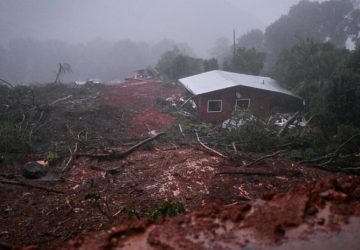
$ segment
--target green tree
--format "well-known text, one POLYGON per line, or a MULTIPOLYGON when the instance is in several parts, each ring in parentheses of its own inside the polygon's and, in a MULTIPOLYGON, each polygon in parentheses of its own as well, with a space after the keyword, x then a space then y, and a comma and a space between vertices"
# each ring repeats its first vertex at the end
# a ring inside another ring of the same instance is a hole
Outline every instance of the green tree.
POLYGON ((264 62, 266 57, 266 53, 258 52, 254 49, 249 49, 238 47, 235 52, 235 54, 232 58, 228 58, 224 63, 223 66, 225 70, 227 70, 239 73, 257 75, 260 73, 264 66, 264 62))
POLYGON ((343 65, 343 66, 338 69, 326 91, 326 110, 330 115, 335 124, 350 124, 359 127, 360 125, 360 53, 360 46, 356 50, 351 53, 349 57, 343 65))
POLYGON ((176 47, 174 50, 168 51, 163 54, 158 62, 157 67, 156 67, 162 76, 169 80, 176 80, 185 77, 200 73, 203 71, 203 63, 202 59, 196 58, 182 54, 176 47))
POLYGON ((344 49, 338 49, 333 45, 329 43, 317 43, 310 39, 306 39, 304 40, 299 40, 298 44, 287 50, 284 50, 280 55, 276 63, 271 70, 271 76, 276 79, 287 88, 292 90, 304 98, 309 105, 316 94, 317 95, 322 88, 331 81, 333 75, 346 58, 348 54, 348 51, 344 49))
POLYGON ((326 42, 331 42, 337 47, 345 47, 348 37, 359 33, 358 19, 354 18, 348 18, 352 15, 357 16, 354 14, 358 11, 353 6, 352 0, 335 0, 325 1, 320 3, 315 1, 302 0, 301 2, 291 8, 288 14, 283 16, 268 27, 265 32, 265 47, 272 53, 272 57, 276 57, 281 53, 283 49, 287 49, 296 44, 299 38, 310 38, 319 43, 326 42))
POLYGON ((237 41, 237 46, 249 49, 253 49, 252 48, 260 52, 265 52, 266 50, 264 44, 264 35, 262 31, 258 29, 254 29, 241 36, 237 41))

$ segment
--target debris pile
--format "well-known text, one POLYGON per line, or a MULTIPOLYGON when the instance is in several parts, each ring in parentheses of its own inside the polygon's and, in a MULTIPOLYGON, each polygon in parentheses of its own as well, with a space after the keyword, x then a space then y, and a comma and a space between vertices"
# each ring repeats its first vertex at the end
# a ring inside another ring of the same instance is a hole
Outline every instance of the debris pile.
POLYGON ((226 205, 209 204, 199 211, 184 216, 168 219, 157 225, 151 224, 148 220, 136 221, 114 227, 106 232, 69 242, 63 249, 180 249, 261 249, 265 248, 276 249, 356 249, 360 241, 357 233, 360 228, 360 177, 345 177, 337 179, 330 177, 315 184, 298 186, 293 188, 288 192, 279 194, 271 193, 264 195, 263 199, 226 205))

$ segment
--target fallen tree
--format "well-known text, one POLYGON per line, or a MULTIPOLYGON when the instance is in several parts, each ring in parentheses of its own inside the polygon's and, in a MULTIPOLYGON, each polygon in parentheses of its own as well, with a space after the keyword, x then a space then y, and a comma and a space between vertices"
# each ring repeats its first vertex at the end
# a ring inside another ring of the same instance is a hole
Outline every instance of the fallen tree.
POLYGON ((66 194, 62 191, 61 191, 44 187, 31 184, 26 182, 20 181, 16 181, 6 180, 0 179, 0 183, 8 185, 14 185, 28 187, 45 191, 60 194, 66 194))
POLYGON ((115 160, 124 158, 132 153, 138 149, 142 146, 148 143, 157 139, 161 136, 165 134, 166 133, 159 133, 154 136, 144 140, 138 143, 125 151, 121 152, 116 152, 108 154, 97 154, 79 153, 75 154, 76 157, 83 156, 85 157, 96 158, 100 160, 115 160))
POLYGON ((354 139, 360 135, 358 134, 352 136, 343 143, 336 148, 335 151, 320 157, 308 160, 304 160, 297 163, 301 164, 305 164, 307 163, 311 165, 319 167, 323 167, 332 162, 340 155, 340 150, 343 148, 354 139))

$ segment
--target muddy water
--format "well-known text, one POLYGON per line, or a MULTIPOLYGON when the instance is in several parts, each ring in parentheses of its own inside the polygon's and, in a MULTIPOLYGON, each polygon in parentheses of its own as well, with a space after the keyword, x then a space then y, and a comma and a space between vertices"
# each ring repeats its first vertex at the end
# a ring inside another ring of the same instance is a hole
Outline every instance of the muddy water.
POLYGON ((350 219, 348 224, 342 226, 342 231, 338 232, 318 232, 312 235, 307 236, 305 240, 297 239, 290 240, 278 246, 270 247, 265 248, 269 249, 286 250, 290 249, 297 250, 295 249, 318 250, 332 250, 343 249, 345 250, 360 249, 360 218, 355 217, 350 219))

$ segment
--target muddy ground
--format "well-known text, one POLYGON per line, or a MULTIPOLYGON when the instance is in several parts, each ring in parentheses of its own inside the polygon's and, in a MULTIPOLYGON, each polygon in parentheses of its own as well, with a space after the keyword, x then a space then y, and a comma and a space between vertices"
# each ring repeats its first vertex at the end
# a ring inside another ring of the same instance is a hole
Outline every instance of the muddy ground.
MULTIPOLYGON (((206 151, 199 145, 190 143, 179 145, 166 138, 152 143, 120 160, 100 161, 87 157, 78 157, 65 175, 54 170, 40 180, 24 180, 21 176, 21 165, 1 166, 1 175, 11 179, 64 192, 60 194, 32 188, 0 184, 0 246, 7 248, 22 247, 32 245, 44 249, 66 248, 99 249, 119 248, 146 249, 199 249, 204 248, 223 249, 258 246, 283 243, 285 238, 289 238, 288 228, 298 228, 302 232, 295 235, 293 241, 300 239, 299 235, 306 231, 301 225, 315 225, 323 210, 327 213, 325 221, 319 223, 329 228, 327 216, 333 218, 335 230, 340 230, 351 215, 359 216, 358 190, 359 179, 341 179, 338 185, 336 179, 344 176, 285 161, 280 157, 271 158, 247 168, 238 168, 236 163, 225 160, 206 151), (187 216, 153 222, 149 221, 148 215, 167 200, 180 201, 185 207, 187 216), (217 175, 218 172, 241 171, 236 175, 217 175), (314 186, 313 182, 318 182, 330 176, 335 179, 314 186), (296 185, 308 185, 302 188, 294 188, 296 185), (248 229, 253 231, 251 236, 247 236, 248 229), (85 236, 96 231, 96 236, 85 236), (290 191, 287 195, 279 195, 290 191)), ((123 111, 132 109, 132 112, 118 112, 119 120, 126 120, 130 125, 125 133, 129 136, 146 137, 153 130, 161 131, 169 123, 175 120, 173 116, 160 110, 157 104, 159 97, 164 98, 182 94, 180 89, 164 87, 161 83, 154 81, 146 81, 106 87, 103 93, 103 101, 110 105, 121 106, 123 111)), ((124 151, 137 142, 133 141, 113 148, 106 148, 107 152, 112 151, 124 151)), ((323 226, 313 230, 326 230, 323 226)))

